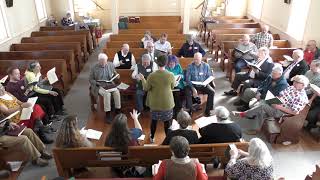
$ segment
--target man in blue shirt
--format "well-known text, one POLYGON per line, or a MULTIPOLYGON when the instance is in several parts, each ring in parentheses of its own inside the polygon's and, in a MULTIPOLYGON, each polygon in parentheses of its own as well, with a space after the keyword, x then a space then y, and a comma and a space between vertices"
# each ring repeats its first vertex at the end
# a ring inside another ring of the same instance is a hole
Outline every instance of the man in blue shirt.
POLYGON ((192 96, 197 97, 198 97, 198 90, 199 90, 203 93, 208 95, 207 98, 207 102, 204 116, 210 116, 210 112, 213 108, 213 106, 215 90, 214 91, 215 86, 212 80, 207 84, 200 84, 200 83, 205 81, 209 78, 213 78, 212 72, 208 64, 204 62, 202 62, 202 54, 198 52, 194 54, 194 61, 189 65, 188 66, 186 74, 186 82, 187 84, 186 89, 186 93, 187 101, 186 106, 189 110, 190 114, 192 111, 192 96))

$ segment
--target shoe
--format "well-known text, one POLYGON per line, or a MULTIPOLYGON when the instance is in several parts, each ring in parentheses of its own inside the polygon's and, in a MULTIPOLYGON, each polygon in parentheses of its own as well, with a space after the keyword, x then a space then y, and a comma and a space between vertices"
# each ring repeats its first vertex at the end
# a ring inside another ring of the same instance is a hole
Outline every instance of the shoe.
POLYGON ((237 96, 237 92, 233 90, 228 91, 224 92, 225 95, 232 96, 237 96))
POLYGON ((209 111, 210 112, 206 112, 208 111, 204 112, 204 116, 207 117, 213 116, 213 114, 209 111))
POLYGON ((243 101, 241 99, 233 103, 234 106, 240 106, 248 104, 247 103, 243 101))
POLYGON ((153 137, 152 139, 150 134, 150 143, 152 144, 156 141, 155 140, 153 137))
POLYGON ((256 135, 257 133, 257 131, 255 130, 246 130, 245 133, 249 135, 256 135))
POLYGON ((48 152, 44 151, 41 153, 41 157, 39 158, 47 160, 52 159, 52 154, 51 156, 48 152))
POLYGON ((119 114, 122 113, 121 109, 115 109, 115 114, 119 114))
POLYGON ((249 108, 248 106, 239 106, 241 107, 237 107, 237 110, 241 112, 247 111, 249 108))
POLYGON ((35 165, 42 167, 47 166, 49 164, 47 160, 41 158, 37 158, 37 159, 32 161, 32 164, 35 165))
POLYGON ((108 112, 106 112, 105 122, 108 124, 111 124, 112 122, 112 116, 110 111, 108 112))
POLYGON ((37 134, 38 134, 39 137, 41 141, 45 144, 52 144, 54 141, 52 139, 48 138, 44 131, 42 130, 44 129, 40 129, 37 134))
POLYGON ((0 170, 0 179, 5 179, 9 177, 10 175, 10 171, 6 170, 0 170))

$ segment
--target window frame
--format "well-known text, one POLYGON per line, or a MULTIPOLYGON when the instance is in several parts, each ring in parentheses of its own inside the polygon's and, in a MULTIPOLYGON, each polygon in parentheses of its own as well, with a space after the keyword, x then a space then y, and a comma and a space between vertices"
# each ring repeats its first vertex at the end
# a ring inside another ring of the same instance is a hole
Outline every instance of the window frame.
POLYGON ((47 20, 48 16, 47 14, 46 5, 44 1, 45 0, 34 0, 35 4, 36 11, 39 22, 40 23, 45 22, 43 21, 47 20), (41 4, 44 17, 39 17, 38 6, 37 8, 38 4, 37 1, 40 1, 41 4))
POLYGON ((10 40, 12 37, 9 27, 9 22, 8 24, 7 16, 5 10, 5 6, 4 1, 1 1, 0 4, 0 18, 2 18, 4 30, 6 34, 6 37, 2 39, 0 39, 0 44, 2 44, 10 40))

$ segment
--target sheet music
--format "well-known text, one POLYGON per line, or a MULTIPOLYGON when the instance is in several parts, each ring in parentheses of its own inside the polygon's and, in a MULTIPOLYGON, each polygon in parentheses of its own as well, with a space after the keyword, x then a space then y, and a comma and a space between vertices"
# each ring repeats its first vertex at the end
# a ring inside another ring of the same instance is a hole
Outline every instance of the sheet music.
POLYGON ((53 68, 47 72, 47 77, 50 84, 52 84, 58 81, 58 78, 55 71, 56 71, 56 68, 55 67, 53 68))
POLYGON ((129 85, 121 82, 117 87, 117 88, 121 90, 125 90, 129 88, 129 85))
POLYGON ((195 121, 195 122, 199 128, 202 128, 208 125, 213 123, 217 123, 217 119, 216 116, 212 116, 208 117, 202 117, 196 120, 195 121))
POLYGON ((275 98, 275 96, 269 91, 267 91, 267 93, 265 97, 265 100, 267 100, 275 98))
POLYGON ((17 111, 16 111, 3 119, 0 121, 0 124, 4 122, 6 120, 10 119, 20 112, 19 110, 17 111))
POLYGON ((0 83, 3 83, 7 80, 8 76, 9 75, 4 76, 0 81, 0 83))
POLYGON ((163 161, 159 160, 158 164, 156 164, 152 165, 152 174, 155 175, 157 174, 159 169, 160 165, 162 162, 163 161))
POLYGON ((84 127, 80 130, 80 134, 81 134, 87 138, 92 139, 99 140, 102 134, 102 132, 100 131, 95 130, 91 129, 85 129, 85 127, 84 127))
POLYGON ((31 97, 30 99, 29 97, 27 102, 32 104, 31 105, 29 108, 23 108, 20 116, 20 120, 26 120, 30 119, 31 115, 32 114, 34 105, 35 105, 38 98, 39 97, 31 97))
POLYGON ((203 82, 197 81, 191 81, 192 84, 197 85, 206 86, 214 80, 214 78, 215 77, 211 76, 209 77, 204 81, 203 82))
POLYGON ((6 163, 8 163, 12 171, 15 172, 19 170, 23 162, 21 161, 9 161, 6 163))

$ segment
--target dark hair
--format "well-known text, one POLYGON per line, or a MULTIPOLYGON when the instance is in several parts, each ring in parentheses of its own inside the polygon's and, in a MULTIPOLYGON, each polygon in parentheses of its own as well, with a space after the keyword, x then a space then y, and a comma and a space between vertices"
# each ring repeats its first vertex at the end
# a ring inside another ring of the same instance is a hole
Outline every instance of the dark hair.
POLYGON ((109 134, 105 143, 105 147, 106 146, 114 147, 117 151, 120 151, 124 153, 127 153, 128 151, 129 141, 130 143, 131 137, 130 132, 127 123, 127 118, 125 114, 121 113, 122 114, 119 114, 114 118, 110 133, 109 134))
POLYGON ((37 64, 39 64, 39 61, 35 61, 31 62, 28 66, 28 70, 27 68, 28 71, 33 71, 37 64))
POLYGON ((172 138, 170 142, 170 148, 176 158, 185 158, 188 154, 190 149, 188 140, 184 137, 180 136, 176 136, 172 138))
POLYGON ((7 74, 10 75, 12 74, 15 69, 20 69, 16 66, 12 66, 7 69, 7 74))
POLYGON ((163 33, 162 32, 161 37, 163 37, 167 38, 168 36, 168 34, 167 33, 163 33))
POLYGON ((168 57, 166 55, 162 55, 157 58, 157 63, 159 67, 163 67, 166 66, 166 65, 168 61, 168 57))

